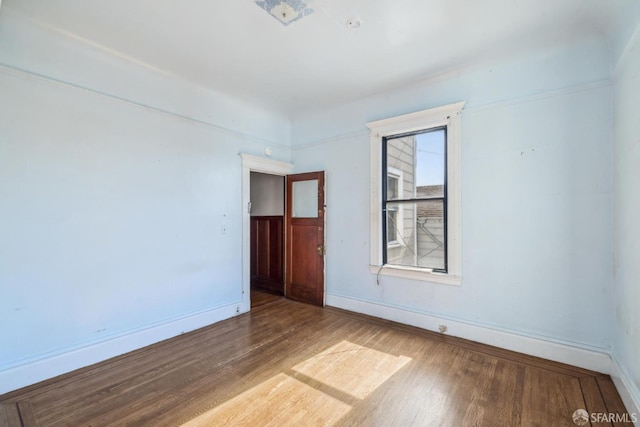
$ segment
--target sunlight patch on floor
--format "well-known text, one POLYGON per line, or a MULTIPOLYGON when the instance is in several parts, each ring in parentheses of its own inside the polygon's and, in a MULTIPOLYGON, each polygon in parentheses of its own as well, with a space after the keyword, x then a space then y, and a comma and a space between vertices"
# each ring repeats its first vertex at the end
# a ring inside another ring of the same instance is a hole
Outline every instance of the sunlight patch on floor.
POLYGON ((293 371, 302 375, 302 380, 282 373, 271 378, 218 406, 185 423, 182 427, 198 427, 220 425, 247 426, 333 426, 351 410, 351 405, 304 382, 306 377, 360 400, 364 399, 410 361, 408 357, 391 355, 346 341, 342 342, 293 367, 293 371))
POLYGON ((189 427, 214 426, 299 426, 303 425, 316 426, 332 426, 350 411, 352 407, 283 373, 277 375, 240 395, 182 425, 189 427))
POLYGON ((412 359, 404 356, 395 356, 346 341, 342 341, 338 344, 315 356, 295 366, 293 370, 348 394, 358 399, 364 399, 372 392, 408 363, 412 359))

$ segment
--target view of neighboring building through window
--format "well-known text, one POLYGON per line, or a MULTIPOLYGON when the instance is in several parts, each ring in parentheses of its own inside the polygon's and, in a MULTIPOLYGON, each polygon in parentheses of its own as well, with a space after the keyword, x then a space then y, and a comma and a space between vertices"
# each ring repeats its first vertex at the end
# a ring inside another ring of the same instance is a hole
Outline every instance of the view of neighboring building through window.
MULTIPOLYGON (((398 244, 398 229, 397 225, 398 219, 398 210, 392 207, 387 209, 387 245, 393 245, 398 244)), ((387 194, 392 198, 396 198, 398 193, 398 177, 388 173, 387 178, 387 194)))
MULTIPOLYGON (((387 246, 392 246, 400 244, 399 240, 401 235, 397 224, 400 219, 398 215, 398 209, 395 207, 389 207, 387 210, 387 223, 386 230, 387 246)), ((388 199, 397 199, 401 192, 403 180, 403 174, 400 170, 390 167, 387 170, 387 195, 388 199)))
POLYGON ((446 160, 447 134, 445 126, 407 134, 387 137, 383 139, 383 214, 387 221, 382 221, 384 241, 383 260, 384 264, 429 268, 439 272, 447 272, 447 220, 446 209, 447 203, 446 160))

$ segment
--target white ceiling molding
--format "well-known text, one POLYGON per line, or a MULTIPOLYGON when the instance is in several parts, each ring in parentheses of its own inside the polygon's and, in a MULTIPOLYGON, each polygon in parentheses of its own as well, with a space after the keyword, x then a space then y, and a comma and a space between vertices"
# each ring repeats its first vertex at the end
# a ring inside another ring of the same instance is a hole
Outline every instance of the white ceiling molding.
MULTIPOLYGON (((640 21, 640 0, 587 1, 583 0, 493 0, 488 2, 465 0, 405 0, 383 1, 359 0, 251 0, 223 2, 195 0, 186 8, 182 2, 133 0, 101 3, 97 10, 94 2, 71 0, 2 0, 3 27, 8 30, 17 26, 3 25, 19 18, 55 30, 56 39, 40 47, 45 51, 83 42, 124 58, 134 58, 139 63, 213 91, 227 94, 287 116, 295 116, 365 98, 376 94, 462 70, 536 57, 547 58, 570 51, 592 60, 584 69, 611 70, 615 58, 605 53, 621 53, 640 21), (69 43, 58 37, 69 37, 69 43)), ((37 44, 24 52, 25 60, 42 61, 37 44)))

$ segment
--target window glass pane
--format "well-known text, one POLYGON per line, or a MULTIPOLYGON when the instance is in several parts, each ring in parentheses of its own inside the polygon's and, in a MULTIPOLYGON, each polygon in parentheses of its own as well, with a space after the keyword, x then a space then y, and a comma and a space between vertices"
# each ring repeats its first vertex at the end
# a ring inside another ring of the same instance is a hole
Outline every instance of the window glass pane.
POLYGON ((397 220, 397 210, 393 209, 387 209, 387 242, 391 245, 398 244, 397 220))
POLYGON ((415 197, 415 187, 414 168, 416 140, 416 135, 395 138, 391 138, 387 140, 387 175, 393 170, 398 177, 402 176, 402 183, 398 182, 397 190, 403 190, 398 192, 395 197, 386 197, 389 199, 409 199, 415 197))
POLYGON ((397 199, 398 197, 399 181, 399 177, 391 175, 388 175, 387 180, 387 199, 390 200, 397 199))
POLYGON ((292 195, 293 201, 292 205, 293 209, 292 216, 296 218, 318 218, 318 183, 317 178, 313 180, 301 181, 294 181, 292 185, 292 195))
POLYGON ((445 181, 445 150, 446 136, 444 128, 437 130, 416 135, 416 192, 427 194, 424 196, 417 195, 417 197, 443 197, 443 192, 445 181))
POLYGON ((433 201, 411 202, 400 203, 394 202, 387 203, 387 263, 391 264, 429 268, 440 270, 445 268, 444 202, 440 200, 433 201), (395 241, 390 239, 389 236, 395 236, 395 241))

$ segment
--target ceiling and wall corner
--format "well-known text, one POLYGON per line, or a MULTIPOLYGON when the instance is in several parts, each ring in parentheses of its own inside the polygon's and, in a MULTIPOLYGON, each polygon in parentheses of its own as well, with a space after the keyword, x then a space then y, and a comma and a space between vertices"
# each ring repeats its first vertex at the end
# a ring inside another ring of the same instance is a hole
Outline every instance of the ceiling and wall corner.
POLYGON ((308 5, 301 1, 280 2, 273 0, 261 2, 262 7, 251 0, 236 1, 224 5, 224 11, 215 3, 199 0, 186 7, 180 3, 160 2, 149 5, 143 1, 97 3, 92 1, 3 0, 3 7, 54 28, 144 63, 219 93, 225 93, 291 116, 299 116, 310 110, 330 107, 405 85, 407 81, 415 82, 479 63, 487 63, 534 51, 569 46, 595 36, 611 44, 612 57, 618 55, 640 16, 640 7, 635 0, 594 1, 570 0, 539 0, 474 2, 469 0, 438 1, 410 0, 390 2, 355 0, 347 2, 336 0, 316 0, 308 5), (297 15, 305 17, 286 26, 277 24, 267 11, 283 4, 300 11, 297 15), (355 16, 365 23, 356 29, 349 29, 345 23, 355 16))
POLYGON ((215 127, 244 135, 249 138, 270 143, 280 150, 288 150, 290 138, 290 120, 283 114, 221 91, 209 89, 180 76, 165 72, 141 60, 125 55, 81 37, 75 36, 63 28, 37 20, 4 6, 0 18, 0 66, 27 72, 35 76, 70 85, 79 90, 85 90, 122 100, 215 127))

